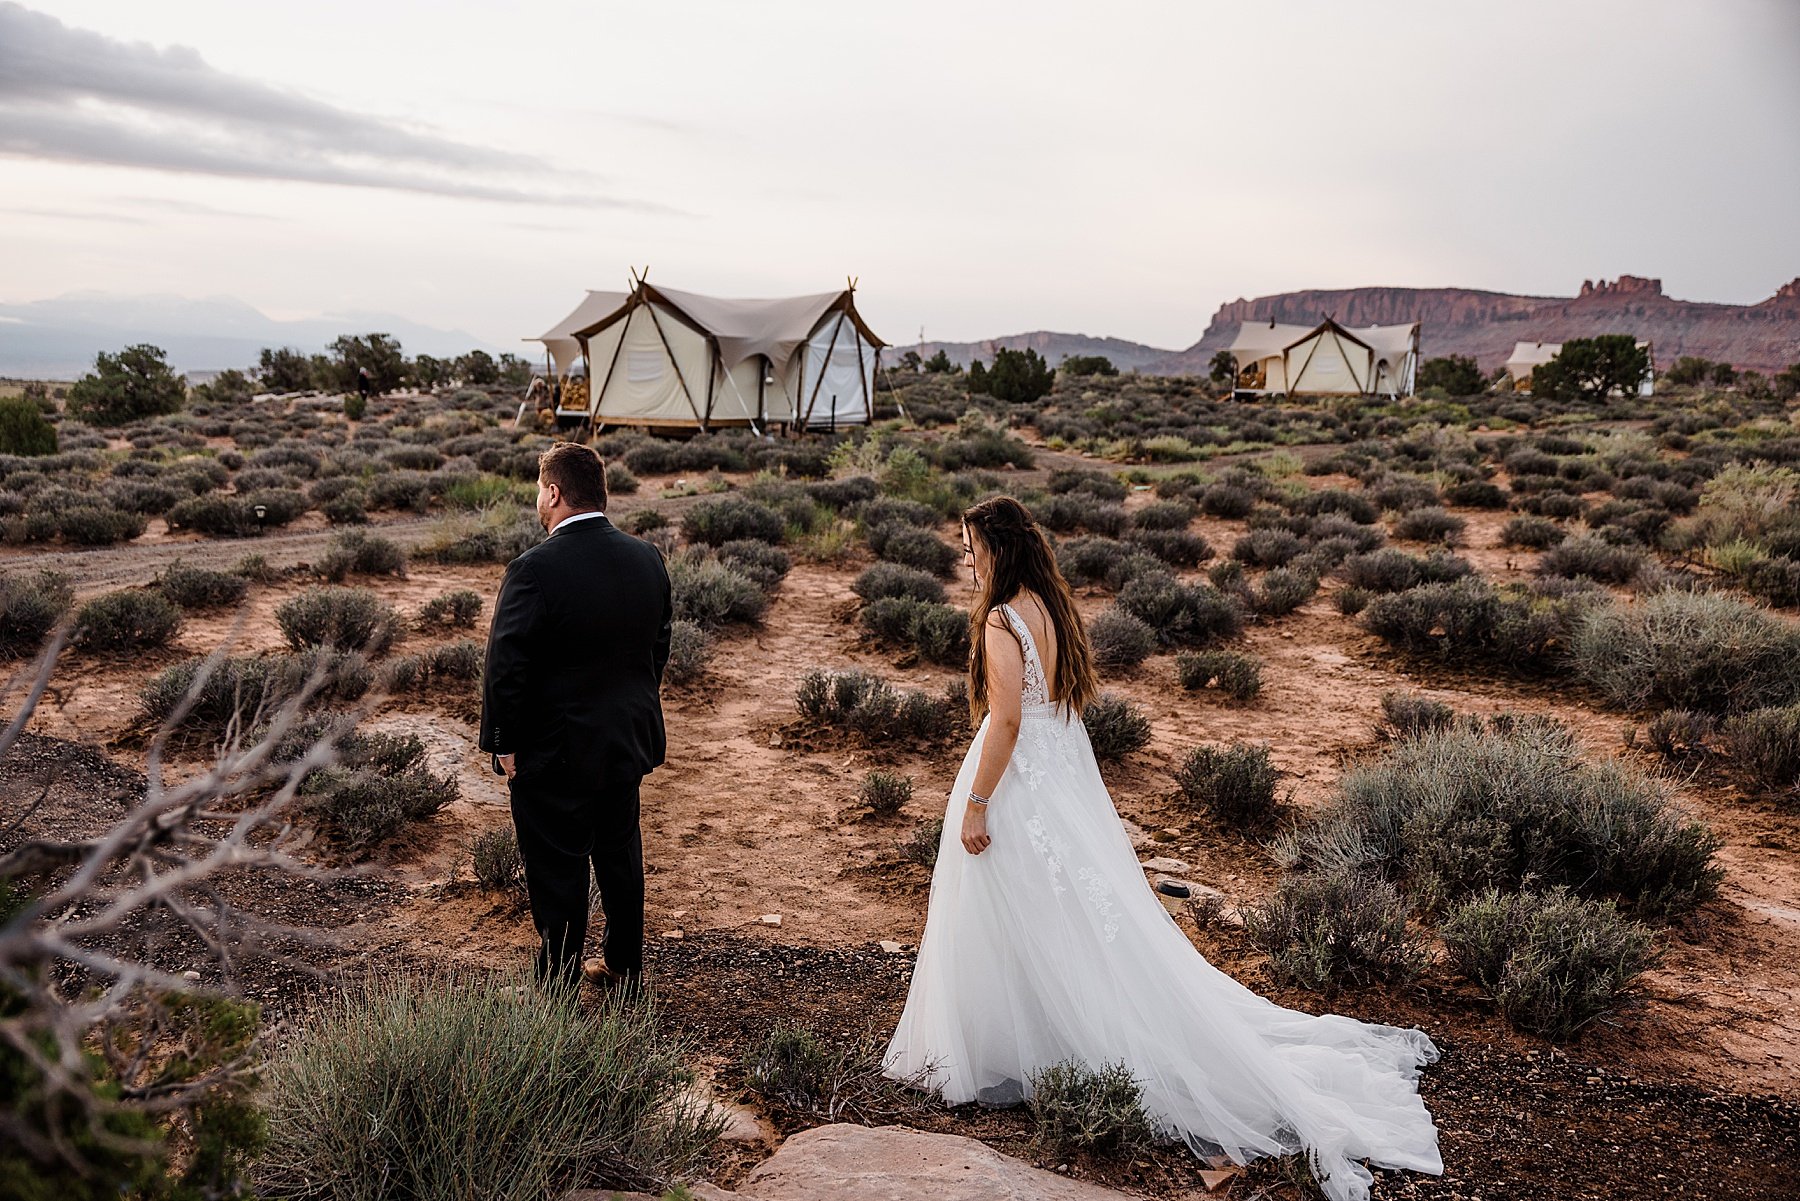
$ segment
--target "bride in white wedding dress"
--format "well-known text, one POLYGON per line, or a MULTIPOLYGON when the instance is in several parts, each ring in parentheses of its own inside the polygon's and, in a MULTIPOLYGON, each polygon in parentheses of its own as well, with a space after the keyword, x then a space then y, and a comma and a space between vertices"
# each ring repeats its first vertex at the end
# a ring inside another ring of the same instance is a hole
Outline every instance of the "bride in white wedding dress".
POLYGON ((1196 1153, 1239 1161, 1303 1151, 1331 1201, 1367 1199, 1372 1176, 1363 1163, 1440 1174, 1437 1131, 1417 1092, 1418 1068, 1438 1056, 1424 1032, 1281 1008, 1212 966, 1191 944, 1152 892, 1106 789, 1079 713, 1098 690, 1085 634, 1048 542, 1019 501, 1000 496, 969 509, 964 519, 965 554, 979 587, 970 686, 973 709, 987 711, 954 784, 931 886, 928 915, 905 1009, 884 1060, 891 1077, 921 1080, 951 1103, 1014 1104, 1029 1096, 1031 1073, 1062 1061, 1126 1065, 1140 1084, 1147 1113, 1162 1133, 1184 1139, 1196 1153))

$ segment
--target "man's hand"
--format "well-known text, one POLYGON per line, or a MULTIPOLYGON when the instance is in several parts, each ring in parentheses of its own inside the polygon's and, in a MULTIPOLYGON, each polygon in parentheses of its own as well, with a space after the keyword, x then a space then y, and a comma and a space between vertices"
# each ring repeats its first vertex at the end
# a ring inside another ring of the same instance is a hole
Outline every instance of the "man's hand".
POLYGON ((966 803, 961 832, 961 842, 967 852, 972 855, 978 855, 991 845, 991 839, 987 832, 987 807, 971 802, 966 803))
POLYGON ((512 780, 515 774, 515 759, 513 754, 497 755, 498 761, 508 781, 512 780))

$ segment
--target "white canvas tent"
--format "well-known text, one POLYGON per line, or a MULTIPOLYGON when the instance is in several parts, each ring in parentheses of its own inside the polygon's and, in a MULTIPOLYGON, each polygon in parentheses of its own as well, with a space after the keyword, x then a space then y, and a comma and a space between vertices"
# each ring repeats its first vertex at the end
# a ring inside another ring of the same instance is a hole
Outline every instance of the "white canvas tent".
MULTIPOLYGON (((1505 364, 1505 368, 1517 391, 1529 392, 1532 374, 1535 368, 1552 360, 1562 349, 1561 343, 1527 342, 1516 342, 1514 350, 1505 364)), ((1636 393, 1641 397, 1652 396, 1654 389, 1654 369, 1653 348, 1649 341, 1638 340, 1635 346, 1646 351, 1649 365, 1636 393)))
POLYGON ((586 320, 576 321, 583 308, 541 338, 554 357, 564 338, 573 338, 587 367, 591 423, 705 429, 717 426, 784 424, 822 426, 867 423, 872 419, 874 383, 882 342, 862 321, 854 306, 854 289, 780 299, 725 299, 654 286, 640 280, 616 305, 609 302, 616 294, 592 293, 586 320))
POLYGON ((1242 324, 1229 350, 1238 370, 1238 391, 1266 395, 1409 395, 1414 391, 1419 357, 1419 324, 1372 326, 1350 331, 1329 317, 1316 327, 1272 322, 1242 324))

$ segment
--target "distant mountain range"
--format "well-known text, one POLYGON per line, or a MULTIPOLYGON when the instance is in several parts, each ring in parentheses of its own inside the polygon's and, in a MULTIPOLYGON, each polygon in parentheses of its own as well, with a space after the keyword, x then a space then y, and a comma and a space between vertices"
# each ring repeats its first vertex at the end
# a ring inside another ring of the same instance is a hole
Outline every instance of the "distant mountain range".
POLYGON ((1148 363, 1172 357, 1176 352, 1114 338, 1040 331, 1035 331, 974 342, 918 342, 896 345, 883 352, 883 362, 892 365, 908 351, 920 351, 923 359, 930 359, 941 349, 953 363, 966 369, 974 360, 991 363, 996 349, 1034 350, 1054 367, 1067 356, 1104 355, 1120 370, 1142 369, 1148 363))
POLYGON ((519 345, 500 349, 463 331, 432 328, 391 314, 353 312, 313 319, 279 321, 230 296, 195 299, 165 295, 128 296, 88 292, 22 304, 0 304, 0 376, 15 378, 75 379, 92 368, 96 353, 148 342, 163 349, 175 370, 203 375, 225 368, 254 366, 263 347, 292 347, 308 353, 320 352, 338 335, 380 332, 395 336, 409 355, 456 356, 478 348, 497 355, 502 349, 524 354, 519 345))
POLYGON ((1656 362, 1664 368, 1686 354, 1769 373, 1800 361, 1800 278, 1782 287, 1772 298, 1749 306, 1676 300, 1663 295, 1661 281, 1625 275, 1614 281, 1586 281, 1574 298, 1523 296, 1467 289, 1370 287, 1338 290, 1310 290, 1229 302, 1219 308, 1200 340, 1185 351, 1148 362, 1139 370, 1160 374, 1203 374, 1214 352, 1230 345, 1244 322, 1316 323, 1328 314, 1346 327, 1421 322, 1421 350, 1426 359, 1456 354, 1473 356, 1486 372, 1503 365, 1517 342, 1555 342, 1607 333, 1628 333, 1652 343, 1656 362))

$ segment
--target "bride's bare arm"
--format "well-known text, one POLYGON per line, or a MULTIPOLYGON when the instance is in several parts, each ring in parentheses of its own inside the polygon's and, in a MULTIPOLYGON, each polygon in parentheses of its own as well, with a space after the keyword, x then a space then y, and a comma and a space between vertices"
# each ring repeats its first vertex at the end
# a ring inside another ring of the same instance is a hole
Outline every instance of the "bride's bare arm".
MULTIPOLYGON (((987 670, 989 721, 972 788, 977 795, 990 798, 1005 773, 1020 731, 1024 666, 1022 648, 999 614, 993 613, 984 631, 987 670)), ((965 800, 965 810, 961 840, 970 854, 980 854, 992 842, 987 833, 987 806, 965 800)))

